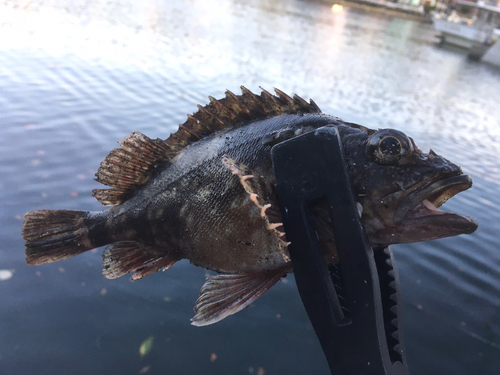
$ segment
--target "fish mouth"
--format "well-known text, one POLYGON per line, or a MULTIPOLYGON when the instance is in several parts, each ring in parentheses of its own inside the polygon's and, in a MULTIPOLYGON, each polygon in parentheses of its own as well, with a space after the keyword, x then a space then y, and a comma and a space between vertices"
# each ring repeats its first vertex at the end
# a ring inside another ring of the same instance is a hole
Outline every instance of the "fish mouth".
POLYGON ((447 235, 464 234, 469 234, 474 232, 478 226, 477 220, 473 218, 455 213, 441 211, 437 209, 450 198, 459 193, 468 189, 472 186, 472 179, 467 175, 461 174, 439 180, 415 191, 403 199, 394 214, 393 220, 396 225, 427 227, 429 230, 439 228, 445 232, 451 232, 447 235))

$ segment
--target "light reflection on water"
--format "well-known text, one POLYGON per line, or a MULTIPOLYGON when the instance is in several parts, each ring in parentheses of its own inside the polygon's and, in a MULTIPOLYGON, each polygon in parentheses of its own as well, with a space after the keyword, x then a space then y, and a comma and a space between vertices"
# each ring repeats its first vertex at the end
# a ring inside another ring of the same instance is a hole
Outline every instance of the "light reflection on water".
POLYGON ((460 164, 474 179, 474 188, 447 202, 446 209, 479 218, 480 228, 474 235, 394 247, 402 281, 408 358, 412 374, 495 374, 500 365, 500 257, 498 253, 500 125, 500 73, 491 66, 469 62, 457 51, 437 48, 430 25, 347 7, 333 15, 330 4, 299 1, 190 1, 103 2, 93 1, 8 2, 0 6, 0 124, 1 220, 0 269, 14 269, 13 278, 0 282, 0 372, 12 374, 136 373, 150 365, 149 373, 250 373, 261 367, 268 373, 327 373, 327 367, 300 302, 292 278, 276 286, 250 308, 214 326, 200 329, 189 326, 189 319, 206 271, 181 262, 168 271, 131 284, 126 278, 108 281, 100 273, 100 252, 88 253, 61 263, 36 267, 25 266, 20 218, 26 211, 43 208, 102 209, 89 192, 98 185, 91 179, 103 157, 129 132, 136 129, 152 137, 166 138, 209 95, 220 98, 227 87, 237 94, 241 83, 253 90, 277 88, 314 99, 325 112, 371 127, 395 127, 412 135, 424 150, 431 148, 460 164), (153 351, 141 360, 138 352, 141 341, 154 334, 153 351), (210 363, 210 353, 216 353, 218 359, 210 363))

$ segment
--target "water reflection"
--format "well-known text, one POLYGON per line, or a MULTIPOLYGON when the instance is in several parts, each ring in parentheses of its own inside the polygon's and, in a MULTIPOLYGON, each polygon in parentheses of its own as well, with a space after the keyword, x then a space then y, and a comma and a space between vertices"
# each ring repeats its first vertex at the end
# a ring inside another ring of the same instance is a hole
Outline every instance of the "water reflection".
POLYGON ((498 232, 500 129, 500 73, 490 66, 470 62, 459 52, 437 48, 430 25, 344 6, 342 12, 332 13, 330 3, 272 0, 175 1, 56 1, 9 1, 0 5, 0 124, 1 222, 0 269, 13 270, 12 277, 0 282, 2 301, 0 305, 0 373, 136 373, 147 367, 149 373, 250 373, 261 367, 268 373, 327 373, 326 365, 290 278, 286 279, 246 311, 207 329, 196 329, 187 324, 206 272, 182 262, 167 272, 131 284, 127 279, 105 280, 100 272, 100 253, 89 253, 62 263, 35 268, 25 266, 20 230, 22 213, 39 208, 102 209, 89 193, 97 184, 91 179, 101 160, 129 132, 136 129, 152 137, 165 137, 209 96, 220 97, 226 88, 238 93, 241 83, 257 92, 260 85, 313 98, 324 111, 374 128, 395 127, 413 136, 424 150, 431 148, 457 162, 473 177, 475 186, 447 203, 447 209, 478 217, 481 228, 473 235, 427 243, 394 247, 402 279, 408 357, 413 374, 495 374, 499 367, 500 323, 498 232), (149 336, 155 336, 150 353, 141 359, 138 348, 149 336))

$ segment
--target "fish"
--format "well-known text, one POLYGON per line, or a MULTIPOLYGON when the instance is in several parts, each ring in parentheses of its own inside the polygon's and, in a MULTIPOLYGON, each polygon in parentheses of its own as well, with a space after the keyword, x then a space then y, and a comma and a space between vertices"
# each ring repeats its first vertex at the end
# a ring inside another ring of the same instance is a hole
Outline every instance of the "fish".
MULTIPOLYGON (((91 212, 76 210, 36 210, 24 214, 22 233, 25 243, 26 262, 30 265, 39 265, 63 260, 106 245, 102 255, 103 275, 110 280, 129 274, 134 281, 158 271, 168 269, 181 259, 188 259, 192 264, 217 272, 206 279, 194 309, 193 326, 204 326, 217 322, 247 307, 285 276, 293 271, 287 248, 290 244, 282 222, 270 150, 274 145, 326 126, 335 126, 339 132, 352 185, 364 227, 371 245, 378 246, 425 241, 474 232, 478 226, 476 219, 437 209, 448 199, 472 186, 472 180, 456 165, 432 151, 424 153, 409 136, 395 129, 372 129, 323 113, 313 100, 307 101, 296 95, 289 96, 277 88, 274 95, 263 89, 259 96, 241 85, 241 96, 228 91, 222 99, 210 98, 209 104, 201 106, 166 139, 152 139, 137 131, 132 131, 105 158, 97 170, 96 180, 109 188, 92 190, 92 194, 103 206, 111 206, 103 211, 91 212)), ((319 203, 311 208, 322 252, 327 264, 339 262, 327 207, 319 203)))

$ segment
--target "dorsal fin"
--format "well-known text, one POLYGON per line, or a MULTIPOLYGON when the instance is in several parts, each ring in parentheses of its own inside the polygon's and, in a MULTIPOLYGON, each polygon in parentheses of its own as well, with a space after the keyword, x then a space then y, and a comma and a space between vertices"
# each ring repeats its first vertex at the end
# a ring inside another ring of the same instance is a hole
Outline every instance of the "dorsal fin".
POLYGON ((96 189, 92 191, 92 195, 104 205, 116 205, 126 200, 136 187, 144 184, 149 178, 154 170, 160 163, 168 160, 172 157, 173 151, 160 139, 153 140, 139 132, 134 131, 119 142, 121 148, 113 149, 101 164, 96 174, 96 181, 113 188, 109 189, 96 189))
POLYGON ((286 114, 317 113, 321 113, 320 109, 312 100, 308 102, 296 95, 292 97, 275 88, 276 96, 263 89, 260 96, 253 93, 241 85, 242 95, 236 95, 229 91, 226 91, 226 97, 219 100, 209 97, 210 103, 204 107, 198 106, 199 110, 192 115, 188 115, 187 121, 180 126, 177 132, 172 134, 165 142, 174 150, 179 150, 190 144, 219 130, 238 127, 248 121, 286 114))
POLYGON ((263 89, 261 95, 256 95, 241 85, 242 95, 238 96, 226 90, 226 97, 218 100, 209 96, 210 103, 204 107, 199 105, 199 110, 188 118, 183 124, 179 125, 179 129, 164 141, 159 139, 153 140, 138 132, 134 131, 120 142, 121 147, 111 151, 101 164, 96 174, 96 181, 111 187, 111 189, 94 189, 92 195, 104 205, 117 205, 128 199, 134 190, 148 181, 156 167, 165 163, 174 157, 187 146, 220 130, 239 127, 243 125, 249 121, 287 114, 322 113, 313 101, 308 102, 296 95, 292 97, 275 88, 276 96, 263 89))

